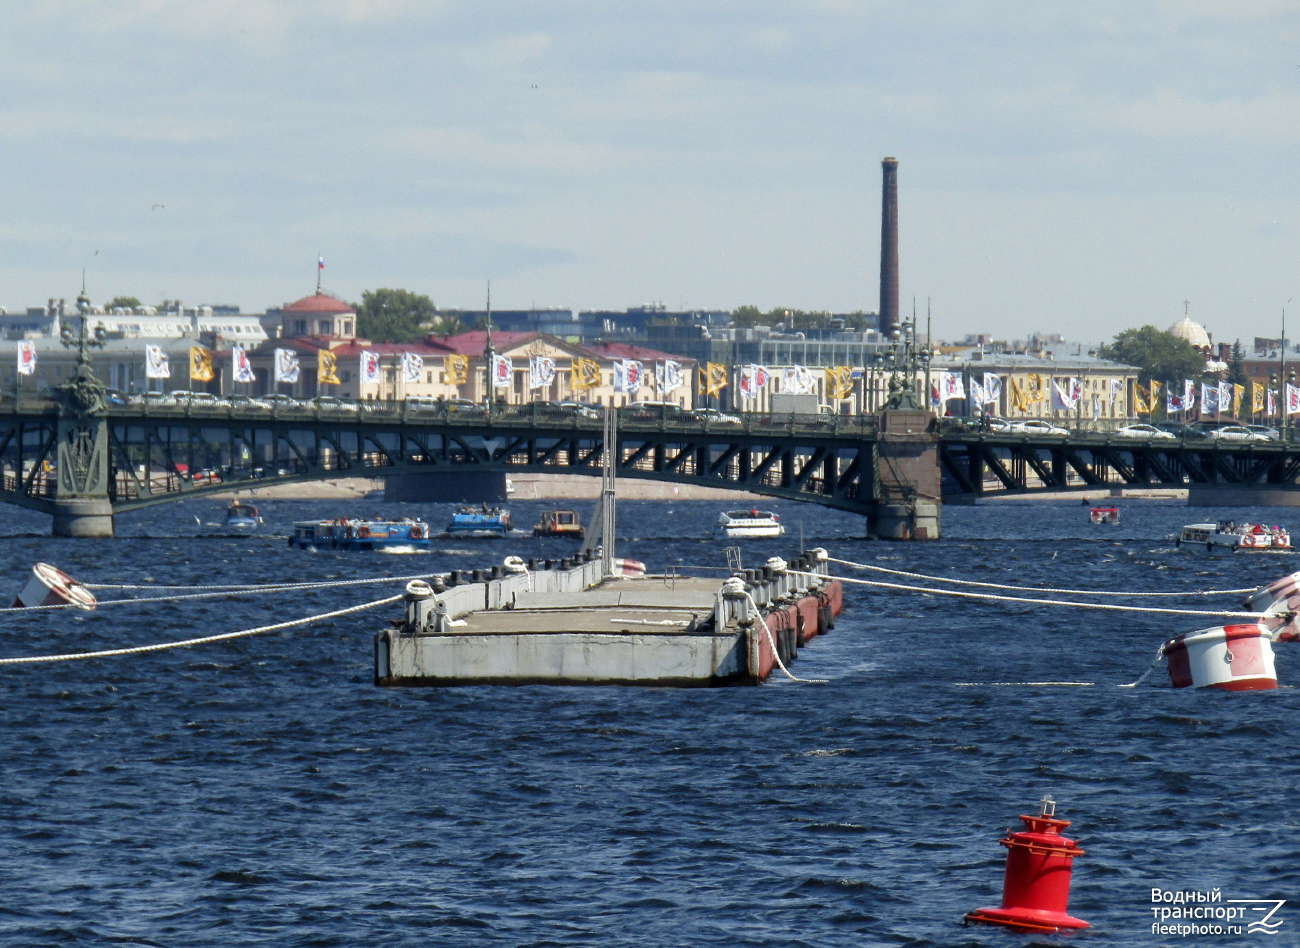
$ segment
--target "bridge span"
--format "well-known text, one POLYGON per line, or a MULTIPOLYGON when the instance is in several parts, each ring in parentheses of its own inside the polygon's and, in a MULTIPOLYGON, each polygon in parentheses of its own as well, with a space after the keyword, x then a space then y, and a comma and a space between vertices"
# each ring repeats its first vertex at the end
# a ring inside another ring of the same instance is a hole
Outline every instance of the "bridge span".
MULTIPOLYGON (((0 397, 0 500, 53 514, 55 535, 112 536, 114 514, 177 499, 271 484, 328 478, 470 471, 543 472, 599 476, 604 449, 603 414, 595 409, 566 410, 534 405, 487 409, 413 403, 242 399, 144 400, 118 405, 104 398, 87 413, 64 391, 47 397, 0 397)), ((922 524, 922 535, 938 534, 938 467, 933 458, 938 431, 929 412, 887 412, 879 416, 761 416, 711 417, 634 408, 621 410, 616 454, 619 475, 745 490, 774 497, 815 503, 867 517, 869 529, 916 535, 915 510, 897 510, 918 498, 917 483, 927 484, 934 525, 922 524)))

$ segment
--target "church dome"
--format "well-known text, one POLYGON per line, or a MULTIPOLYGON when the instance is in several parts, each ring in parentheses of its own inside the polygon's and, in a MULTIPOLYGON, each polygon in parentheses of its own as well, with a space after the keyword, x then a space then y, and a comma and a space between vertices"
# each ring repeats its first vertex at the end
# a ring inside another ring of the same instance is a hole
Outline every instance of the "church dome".
POLYGON ((331 296, 320 293, 315 293, 283 307, 284 312, 319 314, 350 314, 355 313, 353 307, 343 301, 331 296))
POLYGON ((1208 349, 1211 345, 1211 340, 1204 327, 1193 321, 1188 316, 1181 321, 1175 324, 1166 331, 1170 334, 1182 339, 1199 349, 1208 349))

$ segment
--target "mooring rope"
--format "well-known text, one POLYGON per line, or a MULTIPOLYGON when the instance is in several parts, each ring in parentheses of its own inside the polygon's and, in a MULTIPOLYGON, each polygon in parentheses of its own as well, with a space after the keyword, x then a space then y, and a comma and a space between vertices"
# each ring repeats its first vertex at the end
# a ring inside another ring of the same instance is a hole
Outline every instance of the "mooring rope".
POLYGON ((974 581, 893 569, 831 557, 827 557, 828 561, 838 563, 860 569, 930 581, 984 588, 1077 595, 1108 596, 1174 597, 1236 595, 1253 592, 1259 587, 1217 590, 1192 590, 1177 592, 1151 592, 1139 593, 1104 590, 1092 590, 1045 587, 1031 587, 974 581))
POLYGON ((0 665, 11 665, 60 662, 84 659, 114 657, 160 651, 228 640, 276 631, 355 613, 402 600, 405 594, 392 596, 346 608, 270 625, 184 640, 123 648, 76 653, 0 658, 0 665))
MULTIPOLYGON (((404 582, 414 579, 426 579, 440 574, 427 573, 408 576, 379 577, 356 580, 321 581, 308 583, 230 587, 181 587, 175 586, 157 587, 105 586, 101 585, 81 584, 87 588, 197 588, 214 589, 218 591, 168 596, 123 598, 97 601, 96 606, 104 606, 137 603, 155 603, 183 601, 241 595, 250 595, 305 591, 372 584, 383 584, 391 582, 404 582)), ((62 603, 53 605, 0 607, 0 614, 86 608, 75 603, 62 603)))
POLYGON ((962 598, 1023 604, 1060 606, 1108 611, 1121 611, 1153 614, 1196 615, 1214 617, 1243 618, 1257 622, 1261 617, 1260 613, 1248 612, 1198 610, 1116 605, 1100 603, 1076 602, 1064 600, 1002 596, 993 594, 931 588, 846 577, 831 576, 827 578, 847 583, 933 595, 942 595, 962 598))

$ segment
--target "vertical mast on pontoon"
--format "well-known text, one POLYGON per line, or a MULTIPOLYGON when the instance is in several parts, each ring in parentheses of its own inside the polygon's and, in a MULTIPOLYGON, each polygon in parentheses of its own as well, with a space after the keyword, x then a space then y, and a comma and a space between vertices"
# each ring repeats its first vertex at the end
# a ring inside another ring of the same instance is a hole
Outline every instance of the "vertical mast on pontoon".
POLYGON ((582 550, 586 552, 594 551, 598 545, 602 552, 602 578, 614 575, 614 551, 616 531, 616 475, 618 455, 617 424, 617 409, 611 404, 605 407, 603 438, 602 495, 586 534, 582 550))

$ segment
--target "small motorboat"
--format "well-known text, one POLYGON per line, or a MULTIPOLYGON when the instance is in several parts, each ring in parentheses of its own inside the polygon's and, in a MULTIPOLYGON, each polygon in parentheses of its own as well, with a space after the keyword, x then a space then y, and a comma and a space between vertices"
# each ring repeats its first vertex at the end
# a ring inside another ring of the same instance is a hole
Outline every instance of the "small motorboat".
POLYGON ((761 511, 757 509, 729 511, 721 513, 715 526, 715 532, 730 538, 778 537, 784 534, 784 527, 779 521, 779 516, 771 511, 761 511))
POLYGON ((1116 507, 1091 507, 1089 513, 1091 524, 1120 524, 1120 510, 1116 507))
POLYGON ((406 548, 421 549, 430 547, 430 530, 426 522, 405 518, 395 521, 365 520, 342 518, 332 520, 295 522, 293 535, 289 540, 289 546, 357 550, 369 550, 406 548))
POLYGON ((539 521, 533 528, 533 536, 538 537, 570 537, 580 540, 584 538, 584 529, 577 513, 571 510, 550 510, 543 512, 539 521))
POLYGON ((230 530, 253 530, 265 522, 259 514, 257 507, 250 504, 244 504, 236 500, 231 502, 225 514, 224 527, 230 530))
POLYGON ((447 533, 451 536, 459 536, 504 537, 512 531, 512 524, 508 509, 492 507, 485 502, 480 506, 465 506, 455 512, 447 528, 447 533))
POLYGON ((1226 520, 1216 522, 1184 525, 1175 547, 1189 546, 1196 549, 1202 546, 1209 552, 1217 548, 1250 551, 1291 551, 1289 534, 1284 527, 1245 523, 1226 520))

